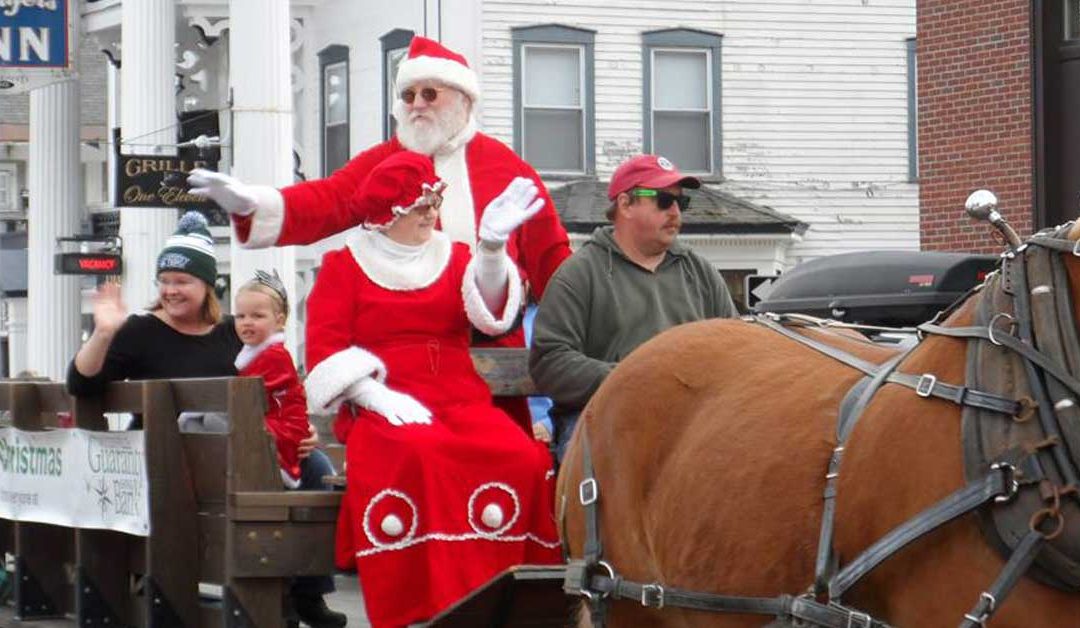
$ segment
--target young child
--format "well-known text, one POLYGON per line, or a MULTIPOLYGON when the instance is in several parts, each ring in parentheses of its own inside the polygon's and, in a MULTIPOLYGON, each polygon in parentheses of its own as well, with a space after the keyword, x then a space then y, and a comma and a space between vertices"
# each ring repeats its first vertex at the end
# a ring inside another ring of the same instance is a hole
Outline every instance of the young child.
POLYGON ((275 271, 273 275, 256 270, 256 278, 242 285, 236 295, 234 318, 237 333, 244 345, 234 362, 240 376, 263 377, 267 395, 266 425, 275 439, 283 481, 288 488, 299 488, 301 477, 298 443, 309 435, 306 398, 291 356, 284 344, 285 339, 283 331, 288 313, 287 295, 283 284, 275 271))

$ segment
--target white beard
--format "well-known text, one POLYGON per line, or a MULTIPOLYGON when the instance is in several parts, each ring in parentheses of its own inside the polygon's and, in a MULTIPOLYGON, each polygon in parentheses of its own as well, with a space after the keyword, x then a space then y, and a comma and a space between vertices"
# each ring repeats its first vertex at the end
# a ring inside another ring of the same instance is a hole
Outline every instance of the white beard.
POLYGON ((403 101, 398 100, 394 103, 393 114, 398 123, 396 134, 400 142, 405 148, 424 155, 433 155, 466 126, 469 114, 465 103, 460 101, 456 106, 444 110, 437 114, 433 120, 429 119, 421 121, 409 118, 409 114, 405 109, 403 101))

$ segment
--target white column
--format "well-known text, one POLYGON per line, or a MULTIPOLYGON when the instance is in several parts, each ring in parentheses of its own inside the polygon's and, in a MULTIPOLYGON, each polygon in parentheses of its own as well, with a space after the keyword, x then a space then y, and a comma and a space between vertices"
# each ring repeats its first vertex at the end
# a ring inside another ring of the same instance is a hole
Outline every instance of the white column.
POLYGON ((64 380, 67 365, 79 347, 80 335, 80 298, 78 277, 55 275, 53 263, 57 237, 74 235, 79 231, 83 194, 79 148, 80 121, 79 104, 79 86, 77 80, 66 80, 33 90, 30 94, 30 119, 28 183, 30 198, 28 217, 28 279, 27 328, 27 359, 25 367, 56 380, 64 380))
POLYGON ((29 367, 27 363, 27 298, 22 298, 7 298, 8 308, 8 367, 10 376, 14 377, 29 367))
MULTIPOLYGON (((233 98, 233 150, 232 175, 245 182, 281 187, 292 183, 293 116, 291 82, 290 19, 288 0, 230 0, 229 81, 233 98)), ((239 286, 254 276, 255 269, 276 269, 284 281, 292 309, 286 331, 289 348, 297 348, 296 302, 298 285, 294 247, 286 247, 252 251, 241 249, 234 239, 231 246, 231 283, 234 295, 239 286)))
MULTIPOLYGON (((175 0, 140 0, 122 2, 121 120, 122 153, 174 155, 177 133, 175 106, 175 0)), ((166 240, 175 230, 178 219, 176 209, 158 208, 120 208, 120 234, 123 239, 124 257, 123 296, 130 310, 142 309, 155 298, 157 293, 153 286, 156 258, 166 240)))

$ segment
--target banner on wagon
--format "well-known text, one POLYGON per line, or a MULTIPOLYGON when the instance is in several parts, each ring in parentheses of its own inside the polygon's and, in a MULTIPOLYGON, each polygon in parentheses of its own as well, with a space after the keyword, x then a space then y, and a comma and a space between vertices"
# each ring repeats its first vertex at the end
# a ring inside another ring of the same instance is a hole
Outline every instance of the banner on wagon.
POLYGON ((0 518, 80 528, 106 529, 142 536, 149 535, 149 486, 144 451, 144 431, 106 432, 71 429, 31 432, 10 428, 0 429, 0 518))
POLYGON ((23 92, 67 78, 74 74, 74 60, 76 47, 77 0, 0 0, 0 95, 23 92))

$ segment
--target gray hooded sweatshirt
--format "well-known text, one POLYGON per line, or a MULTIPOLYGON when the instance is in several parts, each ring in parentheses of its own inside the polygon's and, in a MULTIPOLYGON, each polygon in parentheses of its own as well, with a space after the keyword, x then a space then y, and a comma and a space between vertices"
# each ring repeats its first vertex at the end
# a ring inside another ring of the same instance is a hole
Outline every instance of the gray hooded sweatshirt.
POLYGON ((530 358, 530 372, 540 392, 554 400, 553 419, 577 414, 616 364, 638 346, 666 329, 683 323, 718 317, 734 317, 738 315, 722 276, 704 258, 675 241, 656 270, 651 272, 633 262, 623 254, 613 237, 613 227, 607 226, 595 230, 590 240, 560 266, 547 286, 535 320, 530 358))

